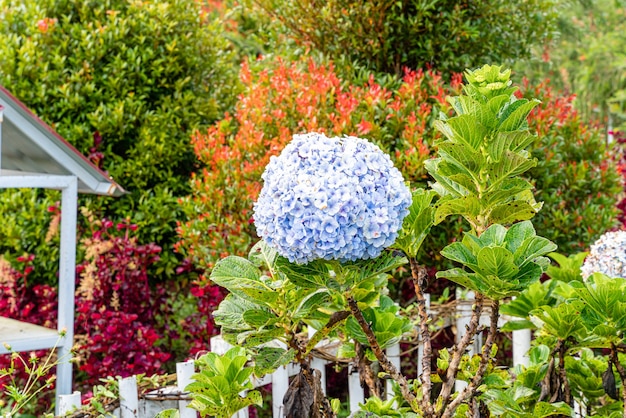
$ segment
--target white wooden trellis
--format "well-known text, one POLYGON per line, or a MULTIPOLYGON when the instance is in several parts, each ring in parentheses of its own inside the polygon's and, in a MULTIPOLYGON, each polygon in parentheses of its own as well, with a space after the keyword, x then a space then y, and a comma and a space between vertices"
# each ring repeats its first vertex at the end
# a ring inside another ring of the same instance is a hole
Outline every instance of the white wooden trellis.
POLYGON ((0 355, 15 351, 28 351, 58 347, 58 359, 56 386, 57 396, 57 411, 60 405, 59 396, 72 394, 72 366, 70 362, 70 353, 74 339, 74 307, 77 204, 78 192, 114 196, 123 194, 124 190, 62 138, 49 126, 36 116, 4 87, 0 85, 0 189, 13 188, 36 188, 61 190, 61 213, 58 312, 58 329, 53 330, 0 316, 0 355))

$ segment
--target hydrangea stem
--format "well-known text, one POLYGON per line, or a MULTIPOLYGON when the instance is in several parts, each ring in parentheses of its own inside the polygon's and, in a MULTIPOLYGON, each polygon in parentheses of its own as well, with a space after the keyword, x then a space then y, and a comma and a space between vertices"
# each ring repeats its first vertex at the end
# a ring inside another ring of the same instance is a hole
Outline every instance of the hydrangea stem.
POLYGON ((431 372, 432 346, 430 332, 429 328, 430 320, 426 305, 426 299, 424 293, 426 274, 426 270, 424 266, 420 265, 413 256, 409 260, 416 297, 420 322, 420 336, 423 347, 422 368, 422 373, 420 377, 422 385, 421 407, 425 416, 434 416, 434 409, 430 400, 432 389, 431 372))
MULTIPOLYGON (((463 354, 476 334, 479 326, 479 320, 482 313, 484 302, 484 295, 479 293, 475 297, 475 301, 472 310, 472 315, 468 326, 463 336, 457 345, 453 349, 451 360, 446 375, 446 379, 443 385, 440 393, 440 397, 443 401, 441 408, 441 410, 444 410, 449 400, 455 384, 456 376, 463 354)), ((462 332, 462 330, 457 330, 457 332, 462 332)))
POLYGON ((483 349, 478 369, 472 380, 459 395, 446 406, 441 415, 441 418, 451 418, 458 407, 464 400, 475 395, 477 389, 481 384, 488 365, 490 361, 491 351, 498 328, 499 310, 499 301, 493 300, 492 309, 490 317, 490 326, 486 340, 483 349))
POLYGON ((408 381, 396 368, 389 360, 377 341, 375 336, 369 324, 366 320, 353 297, 349 296, 347 299, 350 310, 368 339, 369 345, 381 366, 399 386, 403 397, 415 412, 419 412, 419 406, 415 395, 410 389, 408 381))

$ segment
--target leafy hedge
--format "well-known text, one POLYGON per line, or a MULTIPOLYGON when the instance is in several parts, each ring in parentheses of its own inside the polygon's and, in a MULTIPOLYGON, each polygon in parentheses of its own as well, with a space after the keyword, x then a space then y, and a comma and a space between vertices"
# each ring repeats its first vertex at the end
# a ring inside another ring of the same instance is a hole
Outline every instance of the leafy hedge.
MULTIPOLYGON (((77 2, 68 0, 31 0, 15 2, 4 0, 0 3, 0 31, 3 41, 0 45, 0 81, 39 116, 54 127, 60 134, 106 171, 131 194, 116 200, 99 198, 82 201, 104 216, 122 220, 128 217, 142 226, 140 241, 153 242, 171 249, 176 220, 181 214, 177 207, 176 198, 189 192, 189 175, 197 166, 189 140, 190 133, 215 121, 231 104, 237 84, 234 57, 229 50, 229 44, 221 35, 223 28, 219 20, 212 20, 196 0, 177 0, 154 2, 114 0, 77 2)), ((167 251, 160 265, 166 275, 173 274, 176 261, 172 251, 167 251)), ((9 194, 0 198, 10 202, 13 198, 9 194)))
POLYGON ((429 66, 445 74, 479 66, 485 63, 499 63, 522 59, 529 56, 531 46, 544 43, 553 36, 552 28, 557 15, 556 5, 560 2, 553 0, 510 1, 495 0, 473 1, 442 0, 364 1, 343 0, 321 3, 315 0, 292 2, 277 0, 252 0, 270 16, 284 25, 286 32, 299 44, 322 52, 335 61, 346 59, 374 71, 401 75, 404 67, 415 69, 429 66))

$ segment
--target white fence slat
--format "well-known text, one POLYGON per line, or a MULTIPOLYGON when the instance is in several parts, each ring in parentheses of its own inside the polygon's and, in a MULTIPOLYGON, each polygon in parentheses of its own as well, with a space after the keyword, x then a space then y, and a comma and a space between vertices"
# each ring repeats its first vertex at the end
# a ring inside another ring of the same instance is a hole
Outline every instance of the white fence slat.
POLYGON ((229 349, 233 347, 232 345, 225 341, 221 335, 217 335, 217 336, 212 337, 210 341, 211 351, 217 354, 222 355, 226 353, 229 349))
POLYGON ((281 367, 272 374, 272 404, 273 418, 284 418, 284 412, 283 399, 289 387, 289 373, 286 367, 281 367))
POLYGON ((527 354, 530 349, 531 345, 531 332, 530 328, 525 330, 518 330, 512 332, 512 343, 513 365, 522 364, 528 367, 529 363, 529 358, 527 354))
MULTIPOLYGON (((327 363, 325 360, 318 358, 314 357, 311 363, 311 368, 319 371, 321 375, 320 376, 322 392, 326 395, 327 391, 326 384, 327 379, 326 378, 326 369, 325 367, 327 363)), ((308 328, 308 336, 310 340, 317 331, 317 330, 310 326, 308 328)), ((321 342, 316 345, 316 348, 323 344, 321 342)))
POLYGON ((359 404, 365 402, 364 395, 364 391, 361 385, 358 370, 351 365, 348 370, 348 378, 349 398, 350 412, 353 413, 361 409, 359 404))
MULTIPOLYGON (((424 353, 424 349, 423 340, 420 335, 418 339, 417 360, 416 358, 417 366, 417 371, 418 377, 422 372, 422 361, 424 353)), ((429 314, 430 312, 431 296, 428 292, 424 294, 426 309, 429 314)))
MULTIPOLYGON (((177 386, 180 393, 184 393, 186 388, 192 381, 192 376, 195 372, 194 360, 190 360, 185 362, 180 362, 176 364, 177 382, 177 386)), ((188 408, 190 402, 186 400, 178 400, 178 406, 180 414, 180 418, 196 418, 197 414, 195 410, 188 408)))
MULTIPOLYGON (((395 366, 398 371, 400 371, 401 367, 400 354, 401 352, 399 343, 398 343, 391 346, 386 349, 386 353, 389 361, 395 366)), ((393 382, 392 378, 386 381, 386 398, 389 399, 393 398, 393 388, 392 390, 393 382)))
POLYGON ((139 408, 137 381, 136 376, 133 376, 125 378, 119 380, 120 404, 120 418, 140 418, 138 414, 139 408))
POLYGON ((61 395, 59 397, 59 406, 58 404, 59 415, 69 414, 76 410, 81 408, 81 394, 79 391, 75 391, 71 394, 61 395))

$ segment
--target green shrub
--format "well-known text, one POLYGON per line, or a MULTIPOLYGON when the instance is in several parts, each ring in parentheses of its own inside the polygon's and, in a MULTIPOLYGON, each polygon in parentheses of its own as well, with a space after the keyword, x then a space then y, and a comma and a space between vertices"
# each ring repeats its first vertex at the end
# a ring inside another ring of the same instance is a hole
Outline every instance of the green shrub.
MULTIPOLYGON (((195 0, 180 0, 145 2, 133 0, 77 1, 28 0, 22 1, 0 0, 0 81, 40 117, 54 127, 57 132, 105 170, 130 193, 119 199, 88 199, 84 201, 93 210, 114 219, 131 218, 131 222, 144 224, 141 240, 145 242, 156 241, 166 249, 171 246, 177 217, 181 214, 177 209, 176 197, 189 193, 189 175, 197 167, 189 137, 194 130, 212 123, 231 103, 237 84, 233 55, 224 37, 222 24, 209 16, 195 0)), ((173 272, 172 260, 167 260, 162 269, 173 272)))
POLYGON ((600 126, 586 124, 574 107, 574 95, 558 95, 545 82, 533 88, 526 85, 524 90, 526 97, 538 97, 542 102, 532 113, 529 120, 532 129, 537 131, 538 135, 532 152, 539 161, 538 165, 529 172, 534 181, 537 199, 544 202, 543 208, 533 220, 537 230, 557 244, 561 253, 569 254, 583 251, 603 233, 617 226, 617 204, 622 188, 615 160, 611 158, 612 153, 611 146, 606 145, 604 129, 600 126))
POLYGON ((475 1, 438 0, 368 1, 343 0, 328 2, 309 0, 294 2, 277 0, 252 0, 276 20, 280 21, 295 40, 301 44, 321 51, 334 60, 345 58, 365 66, 371 70, 401 75, 404 67, 423 68, 430 66, 443 73, 460 72, 469 67, 476 67, 486 62, 508 62, 528 56, 532 45, 541 44, 552 36, 551 27, 556 17, 555 0, 508 1, 499 0, 475 1))

